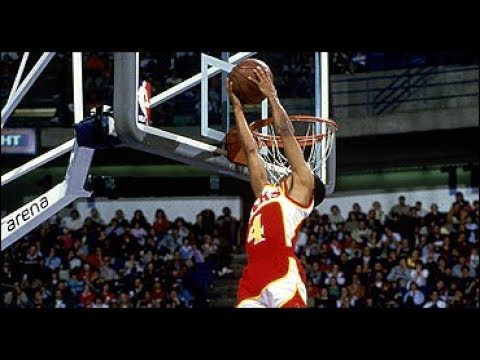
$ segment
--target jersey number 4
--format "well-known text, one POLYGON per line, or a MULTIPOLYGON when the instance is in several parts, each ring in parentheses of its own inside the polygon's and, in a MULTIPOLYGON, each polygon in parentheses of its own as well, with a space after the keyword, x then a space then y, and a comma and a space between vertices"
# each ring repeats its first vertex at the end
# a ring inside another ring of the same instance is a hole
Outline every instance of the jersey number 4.
POLYGON ((261 222, 261 214, 257 214, 253 219, 252 224, 250 228, 249 236, 247 241, 249 242, 254 241, 253 245, 256 245, 261 242, 266 240, 264 236, 264 227, 262 223, 261 222))

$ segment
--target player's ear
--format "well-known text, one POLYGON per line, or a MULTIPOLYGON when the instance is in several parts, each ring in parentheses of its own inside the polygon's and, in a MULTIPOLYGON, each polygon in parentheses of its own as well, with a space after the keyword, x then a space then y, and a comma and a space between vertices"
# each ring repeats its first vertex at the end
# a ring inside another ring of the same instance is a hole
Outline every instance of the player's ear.
POLYGON ((323 183, 323 182, 318 175, 314 175, 314 188, 313 192, 314 196, 314 207, 318 206, 324 199, 326 194, 326 189, 323 183))

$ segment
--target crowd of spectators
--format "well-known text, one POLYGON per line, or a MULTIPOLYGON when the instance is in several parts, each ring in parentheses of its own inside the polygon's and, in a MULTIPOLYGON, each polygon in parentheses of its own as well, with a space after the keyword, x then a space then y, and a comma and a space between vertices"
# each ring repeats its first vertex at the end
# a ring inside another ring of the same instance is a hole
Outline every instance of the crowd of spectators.
POLYGON ((296 251, 306 271, 309 307, 324 308, 351 308, 355 307, 392 308, 479 308, 479 238, 478 234, 479 214, 479 201, 475 200, 471 205, 461 193, 457 193, 455 201, 447 212, 442 212, 432 203, 428 212, 419 201, 408 205, 403 196, 398 199, 398 203, 385 213, 378 201, 373 202, 371 209, 365 213, 356 202, 345 218, 336 205, 332 206, 329 212, 322 214, 315 210, 306 220, 298 237, 296 251))
POLYGON ((132 219, 127 219, 122 209, 117 209, 115 217, 106 223, 97 209, 92 208, 90 216, 83 219, 73 206, 62 210, 0 255, 2 265, 0 307, 13 308, 179 308, 208 307, 215 278, 231 276, 232 271, 229 267, 232 255, 236 251, 239 224, 227 206, 217 218, 212 210, 206 209, 197 215, 196 222, 190 225, 182 217, 171 221, 163 209, 157 209, 154 222, 149 224, 141 210, 135 211, 132 219))
MULTIPOLYGON (((83 219, 74 207, 65 209, 1 254, 2 269, 0 306, 10 308, 59 308, 208 307, 211 293, 217 277, 231 276, 230 262, 233 252, 243 251, 243 235, 239 230, 239 221, 232 216, 229 208, 224 208, 222 215, 216 217, 212 210, 207 209, 198 214, 193 225, 180 218, 170 221, 164 209, 157 209, 152 225, 138 209, 130 221, 120 208, 109 222, 105 222, 100 213, 93 208, 89 217, 83 219)), ((366 214, 356 202, 345 218, 336 204, 320 213, 316 210, 306 219, 298 235, 295 249, 307 275, 308 306, 318 308, 420 308, 479 308, 479 201, 468 202, 461 193, 457 193, 455 201, 447 212, 443 212, 433 203, 428 211, 420 201, 408 205, 402 195, 388 212, 376 200, 366 214)))

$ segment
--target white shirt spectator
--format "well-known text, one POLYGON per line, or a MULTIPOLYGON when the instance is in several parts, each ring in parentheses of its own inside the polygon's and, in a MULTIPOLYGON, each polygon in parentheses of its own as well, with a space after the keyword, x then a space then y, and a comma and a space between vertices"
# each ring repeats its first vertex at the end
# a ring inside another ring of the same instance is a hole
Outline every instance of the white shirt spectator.
POLYGON ((435 303, 432 301, 427 302, 423 307, 424 308, 431 308, 435 305, 439 308, 446 308, 447 306, 446 302, 442 300, 439 300, 435 303))
POLYGON ((99 304, 93 303, 92 303, 91 307, 94 308, 99 308, 104 309, 109 308, 109 305, 104 303, 99 304))
POLYGON ((82 260, 77 257, 73 257, 69 262, 70 265, 70 269, 79 268, 83 267, 82 266, 82 260))
POLYGON ((73 219, 72 217, 68 216, 62 220, 62 226, 67 228, 73 231, 79 230, 83 226, 83 222, 81 218, 73 219))
MULTIPOLYGON (((410 271, 410 277, 411 281, 413 281, 420 287, 422 287, 426 285, 426 281, 430 272, 426 269, 423 269, 419 271, 415 269, 410 271)), ((407 283, 407 288, 409 287, 410 283, 411 282, 407 283)))
POLYGON ((140 228, 136 228, 130 229, 130 231, 131 235, 135 237, 137 239, 144 239, 144 237, 148 235, 147 231, 143 228, 139 227, 140 228))
POLYGON ((414 304, 418 306, 424 303, 424 294, 419 290, 411 290, 407 292, 404 297, 404 302, 405 304, 408 298, 408 297, 412 297, 413 299, 414 304))
MULTIPOLYGON (((341 308, 342 306, 342 301, 343 300, 340 299, 336 300, 336 306, 337 308, 341 308)), ((353 307, 355 306, 356 299, 352 297, 349 302, 350 306, 353 307)))
MULTIPOLYGON (((392 232, 392 239, 393 239, 395 243, 399 243, 401 240, 401 236, 400 234, 396 232, 392 232)), ((386 241, 388 237, 387 234, 383 234, 380 240, 381 242, 385 242, 386 241)))
POLYGON ((296 245, 295 252, 298 252, 300 247, 305 247, 307 243, 308 237, 308 236, 304 229, 303 229, 298 233, 296 245))
POLYGON ((324 282, 327 285, 331 284, 330 283, 330 279, 335 276, 337 281, 337 283, 340 287, 341 286, 345 284, 345 278, 343 272, 337 272, 335 275, 333 271, 327 273, 327 277, 324 282))
POLYGON ((346 220, 345 219, 341 214, 342 213, 333 214, 331 213, 328 215, 330 220, 333 224, 344 223, 345 223, 346 220))
POLYGON ((66 305, 62 299, 56 299, 55 302, 54 308, 66 308, 66 305))
POLYGON ((336 240, 333 240, 331 246, 332 251, 336 256, 340 256, 342 252, 342 248, 341 248, 336 240))

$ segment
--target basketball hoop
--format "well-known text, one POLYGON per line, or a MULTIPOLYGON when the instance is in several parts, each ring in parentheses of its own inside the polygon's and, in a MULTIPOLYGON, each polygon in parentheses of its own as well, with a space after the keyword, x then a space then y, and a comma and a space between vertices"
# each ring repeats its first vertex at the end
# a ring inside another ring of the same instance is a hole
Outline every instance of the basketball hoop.
MULTIPOLYGON (((316 173, 326 161, 330 155, 335 134, 338 128, 336 122, 332 120, 308 115, 289 115, 295 130, 295 137, 304 155, 305 159, 314 173, 316 173)), ((259 152, 265 163, 268 174, 272 182, 278 183, 281 178, 291 172, 291 168, 286 157, 283 152, 284 145, 281 136, 277 135, 273 124, 273 117, 252 122, 249 126, 253 136, 257 142, 259 147, 259 152)), ((228 159, 233 162, 245 166, 246 160, 238 140, 238 135, 236 129, 230 129, 226 140, 228 159)))

